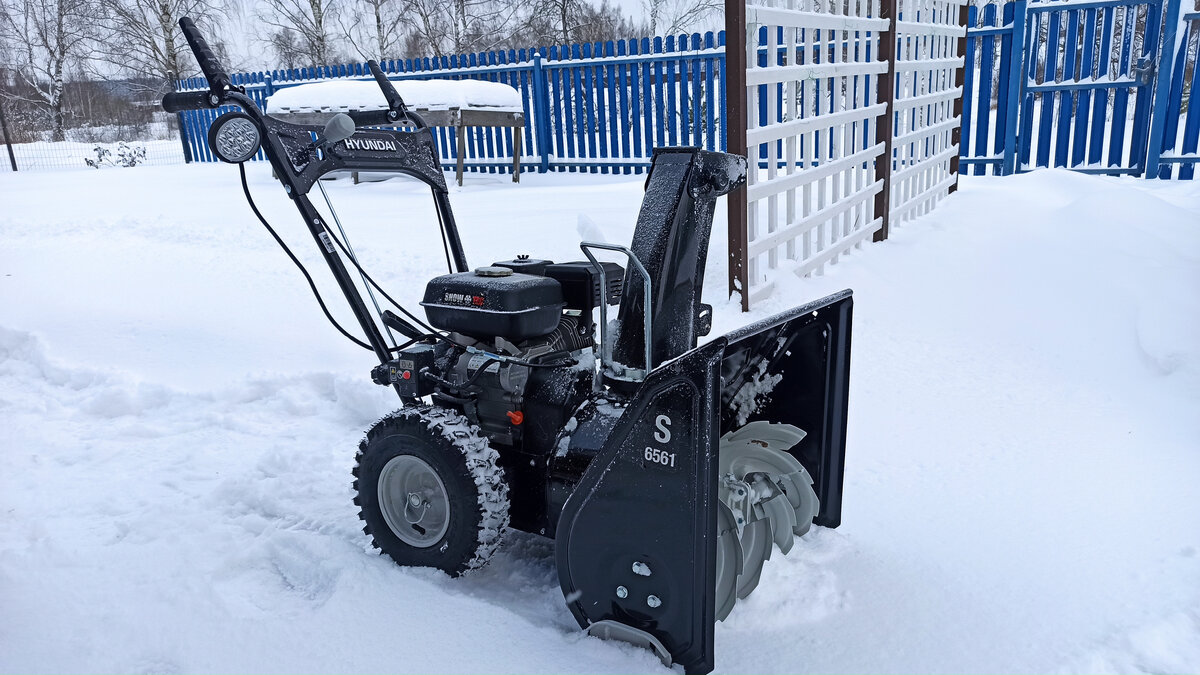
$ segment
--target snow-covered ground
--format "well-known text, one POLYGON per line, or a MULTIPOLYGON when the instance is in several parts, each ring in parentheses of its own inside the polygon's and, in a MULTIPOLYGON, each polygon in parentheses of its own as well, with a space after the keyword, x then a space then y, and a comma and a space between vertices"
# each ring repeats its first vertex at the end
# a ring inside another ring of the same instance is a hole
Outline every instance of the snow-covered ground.
MULTIPOLYGON (((580 636, 557 590, 551 542, 514 533, 488 569, 457 581, 428 570, 404 570, 370 552, 350 499, 350 467, 360 432, 394 405, 392 395, 366 378, 372 359, 329 329, 297 273, 244 206, 232 166, 196 165, 4 177, 0 191, 0 672, 660 672, 648 652, 580 636)), ((758 591, 716 629, 720 672, 1200 672, 1200 182, 1168 183, 1043 171, 1014 177, 964 179, 962 190, 927 218, 900 227, 887 244, 867 246, 816 280, 786 279, 777 299, 743 316, 724 297, 723 218, 719 218, 707 275, 708 300, 718 306, 716 332, 846 286, 856 291, 844 526, 813 530, 791 553, 768 562, 758 591)), ((580 236, 628 242, 639 203, 642 176, 525 175, 518 187, 505 176, 474 176, 452 195, 472 263, 524 253, 577 260, 580 236)), ((340 180, 329 186, 364 264, 408 301, 418 300, 424 280, 445 268, 424 189, 395 181, 355 186, 340 180)), ((263 165, 251 165, 251 184, 263 209, 337 299, 315 250, 263 165)))

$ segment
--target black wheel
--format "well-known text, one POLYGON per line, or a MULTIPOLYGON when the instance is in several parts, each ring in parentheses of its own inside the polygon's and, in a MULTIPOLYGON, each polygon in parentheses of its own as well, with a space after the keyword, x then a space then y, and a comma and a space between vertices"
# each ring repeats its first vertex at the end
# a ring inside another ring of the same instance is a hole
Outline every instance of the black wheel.
POLYGON ((433 406, 413 406, 393 413, 374 424, 360 444, 354 473, 355 502, 359 507, 365 533, 372 538, 374 545, 402 566, 440 568, 454 577, 484 565, 499 546, 503 530, 509 523, 508 487, 498 463, 499 456, 478 429, 457 411, 433 406))

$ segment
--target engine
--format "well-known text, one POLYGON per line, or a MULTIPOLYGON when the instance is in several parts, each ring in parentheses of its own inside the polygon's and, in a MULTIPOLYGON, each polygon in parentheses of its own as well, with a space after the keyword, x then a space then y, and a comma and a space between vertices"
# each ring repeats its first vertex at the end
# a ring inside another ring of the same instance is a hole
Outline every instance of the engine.
POLYGON ((594 369, 595 327, 593 312, 601 302, 616 304, 622 295, 623 269, 615 263, 604 263, 604 289, 599 272, 590 262, 555 263, 524 256, 467 272, 438 276, 428 283, 422 304, 432 327, 449 332, 453 344, 442 341, 418 344, 399 353, 396 359, 377 369, 376 381, 395 385, 404 397, 432 396, 436 402, 459 409, 494 442, 541 458, 550 452, 555 437, 567 422, 576 404, 591 390, 594 369))
POLYGON ((460 406, 469 419, 480 427, 492 441, 529 450, 548 447, 552 439, 538 432, 543 426, 550 435, 558 431, 573 408, 568 406, 572 400, 590 391, 594 344, 590 322, 584 323, 579 316, 561 314, 557 326, 548 334, 515 343, 502 337, 491 340, 482 339, 474 345, 479 351, 453 349, 447 359, 449 367, 446 378, 457 390, 452 400, 436 392, 435 397, 460 406), (537 404, 543 400, 550 405, 546 410, 537 404))

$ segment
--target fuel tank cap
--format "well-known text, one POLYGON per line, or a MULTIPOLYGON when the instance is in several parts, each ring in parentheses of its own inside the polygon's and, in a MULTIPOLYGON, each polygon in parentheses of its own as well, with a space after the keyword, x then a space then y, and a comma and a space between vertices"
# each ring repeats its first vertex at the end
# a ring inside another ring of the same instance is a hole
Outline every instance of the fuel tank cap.
POLYGON ((477 276, 488 277, 506 277, 513 274, 513 270, 507 267, 493 266, 485 266, 474 269, 474 271, 477 276))

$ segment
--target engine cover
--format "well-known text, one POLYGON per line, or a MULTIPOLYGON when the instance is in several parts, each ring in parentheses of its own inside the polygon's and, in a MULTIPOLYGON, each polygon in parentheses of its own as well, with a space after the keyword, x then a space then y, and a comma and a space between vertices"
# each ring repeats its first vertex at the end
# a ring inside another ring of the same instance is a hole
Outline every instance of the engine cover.
POLYGON ((471 272, 451 274, 436 277, 428 283, 422 303, 430 323, 436 328, 480 338, 501 337, 516 342, 550 334, 557 327, 564 305, 560 282, 547 277, 516 273, 506 267, 484 267, 471 272))

